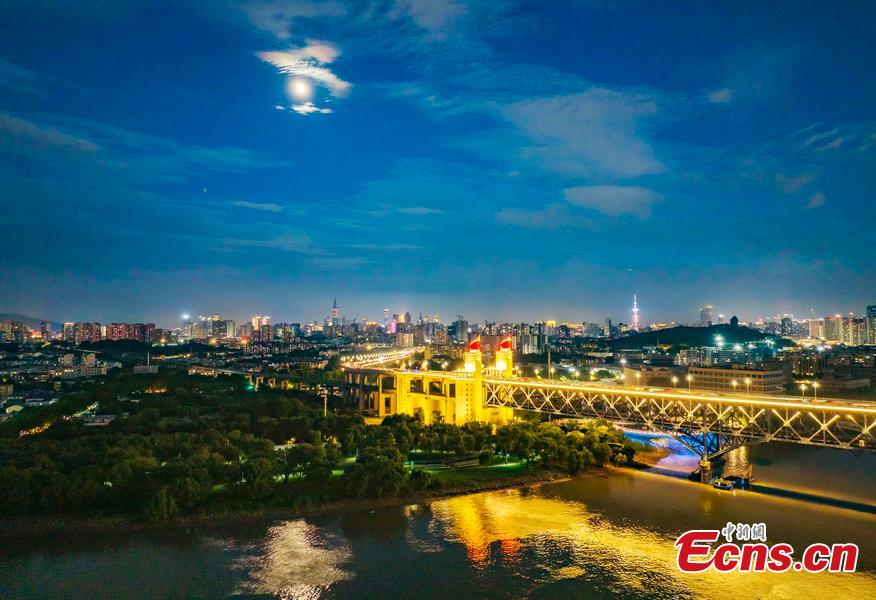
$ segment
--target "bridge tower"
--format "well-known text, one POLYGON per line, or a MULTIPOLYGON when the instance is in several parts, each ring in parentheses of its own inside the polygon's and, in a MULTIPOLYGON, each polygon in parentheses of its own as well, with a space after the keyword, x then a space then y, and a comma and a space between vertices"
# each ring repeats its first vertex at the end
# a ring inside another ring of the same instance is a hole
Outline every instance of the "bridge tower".
POLYGON ((475 377, 482 379, 483 373, 483 368, 482 347, 480 337, 474 339, 468 344, 464 353, 464 367, 466 372, 475 374, 475 377))
MULTIPOLYGON (((513 409, 506 407, 494 407, 486 406, 484 388, 484 371, 481 338, 476 338, 468 344, 464 353, 464 371, 472 375, 472 385, 466 386, 461 398, 467 405, 469 412, 475 421, 484 422, 495 425, 499 425, 509 422, 513 417, 513 409)), ((509 341, 508 348, 503 351, 499 350, 505 358, 508 372, 513 368, 509 341)))
POLYGON ((503 377, 513 377, 513 357, 512 338, 509 334, 500 343, 496 352, 496 363, 495 368, 499 375, 503 377))

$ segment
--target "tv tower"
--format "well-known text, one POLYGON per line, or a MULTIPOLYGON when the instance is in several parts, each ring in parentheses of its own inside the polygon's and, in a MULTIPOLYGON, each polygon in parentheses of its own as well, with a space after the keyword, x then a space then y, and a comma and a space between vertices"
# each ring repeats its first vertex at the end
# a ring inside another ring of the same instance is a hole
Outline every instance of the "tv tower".
POLYGON ((633 300, 632 315, 632 319, 631 330, 639 332, 639 309, 637 305, 637 297, 634 293, 633 300))

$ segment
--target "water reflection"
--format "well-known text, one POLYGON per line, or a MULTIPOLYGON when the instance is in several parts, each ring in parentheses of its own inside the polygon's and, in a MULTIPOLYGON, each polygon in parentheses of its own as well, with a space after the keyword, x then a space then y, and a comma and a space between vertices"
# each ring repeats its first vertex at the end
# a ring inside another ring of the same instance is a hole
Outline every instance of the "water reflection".
POLYGON ((319 598, 333 584, 350 578, 354 575, 343 567, 351 555, 348 545, 343 541, 328 534, 323 530, 300 519, 286 522, 268 529, 263 552, 251 554, 242 567, 249 572, 249 577, 241 586, 240 591, 275 595, 280 598, 319 598))
MULTIPOLYGON (((769 443, 755 443, 732 450, 714 462, 715 474, 745 474, 750 469, 761 492, 777 490, 867 505, 876 505, 876 454, 788 443, 773 442, 769 443)), ((655 466, 645 470, 663 474, 686 476, 698 468, 698 458, 695 453, 670 436, 653 432, 627 431, 625 435, 639 442, 668 450, 670 454, 657 460, 655 466)))
MULTIPOLYGON (((768 598, 773 597, 814 597, 855 598, 876 597, 876 577, 869 573, 843 574, 803 574, 794 572, 779 574, 719 574, 712 572, 688 576, 677 571, 674 535, 659 532, 627 520, 620 524, 590 510, 581 502, 547 496, 541 493, 527 495, 515 490, 459 497, 435 502, 430 506, 436 522, 446 540, 463 545, 469 561, 477 570, 510 569, 515 575, 544 583, 566 579, 598 580, 608 590, 626 595, 638 594, 768 598)), ((697 515, 690 514, 690 525, 700 525, 697 515)), ((701 511, 708 511, 709 507, 702 504, 701 511)))

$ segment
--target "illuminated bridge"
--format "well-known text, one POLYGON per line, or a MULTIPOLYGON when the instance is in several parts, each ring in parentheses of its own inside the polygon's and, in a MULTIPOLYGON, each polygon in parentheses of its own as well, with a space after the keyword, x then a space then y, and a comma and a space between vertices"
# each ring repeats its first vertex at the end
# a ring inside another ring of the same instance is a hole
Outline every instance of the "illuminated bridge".
POLYGON ((465 352, 465 370, 448 372, 385 367, 355 364, 345 367, 344 394, 351 400, 357 400, 361 411, 367 416, 379 419, 389 414, 420 414, 427 424, 439 417, 450 423, 461 424, 470 420, 502 424, 512 419, 514 410, 525 410, 572 418, 598 418, 620 425, 647 429, 671 435, 699 455, 703 476, 707 478, 711 460, 735 448, 749 444, 776 441, 853 450, 876 450, 876 405, 830 398, 806 401, 797 398, 740 394, 724 394, 673 388, 632 387, 514 377, 510 340, 496 351, 496 365, 492 368, 483 368, 479 343, 476 339, 465 352))

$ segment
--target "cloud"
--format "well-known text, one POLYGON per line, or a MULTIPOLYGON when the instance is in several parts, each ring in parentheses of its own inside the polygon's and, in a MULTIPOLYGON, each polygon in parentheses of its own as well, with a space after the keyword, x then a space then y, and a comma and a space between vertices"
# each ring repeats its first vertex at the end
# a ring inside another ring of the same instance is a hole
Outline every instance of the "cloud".
POLYGON ((528 136, 534 144, 524 149, 522 158, 533 158, 550 170, 561 175, 633 177, 662 172, 665 168, 655 156, 650 143, 641 132, 640 121, 657 113, 657 105, 653 97, 637 93, 630 93, 603 88, 592 88, 583 93, 520 101, 507 106, 504 111, 506 118, 528 136))
POLYGON ((308 40, 307 45, 301 48, 284 51, 269 51, 257 53, 259 58, 277 68, 279 72, 294 76, 307 78, 328 89, 331 95, 337 97, 347 96, 353 85, 341 79, 325 66, 334 62, 340 53, 339 49, 331 43, 317 40, 308 40))
POLYGON ((244 13, 257 28, 270 33, 280 40, 287 40, 291 38, 293 25, 296 20, 329 16, 341 16, 346 13, 346 9, 341 3, 331 0, 250 0, 241 4, 240 8, 244 13))
POLYGON ((805 207, 806 210, 810 210, 818 208, 824 205, 826 201, 825 194, 819 191, 811 195, 805 207))
POLYGON ((600 185, 596 186, 583 186, 564 189, 564 195, 567 201, 573 205, 595 209, 605 215, 615 217, 628 214, 643 220, 650 215, 652 205, 660 199, 659 195, 649 189, 637 186, 600 185))
POLYGON ((791 194, 797 192, 814 180, 814 176, 810 174, 802 174, 796 177, 791 177, 781 174, 777 174, 775 179, 777 184, 784 193, 791 194))
POLYGON ((355 250, 376 251, 404 251, 417 250, 421 249, 421 246, 413 244, 389 243, 387 244, 357 244, 349 245, 348 247, 355 250))
POLYGON ((468 7, 462 3, 451 0, 444 1, 428 0, 396 0, 394 6, 388 15, 392 18, 403 16, 408 17, 419 27, 439 36, 444 36, 458 18, 468 13, 468 7))
POLYGON ((710 102, 718 104, 724 104, 729 102, 733 99, 734 95, 734 91, 729 88, 721 88, 723 89, 714 90, 708 94, 708 98, 710 102))
POLYGON ((570 212, 567 205, 554 203, 536 211, 522 208, 505 208, 499 211, 496 216, 496 221, 501 224, 544 230, 554 230, 576 228, 591 228, 595 225, 591 220, 583 218, 570 212))
POLYGON ((283 212, 283 207, 277 204, 271 203, 259 203, 247 201, 231 201, 231 205, 254 210, 268 212, 283 212))
POLYGON ((6 113, 0 113, 0 145, 12 147, 14 150, 21 151, 45 149, 51 149, 77 153, 93 153, 99 150, 99 146, 90 140, 65 133, 55 128, 38 124, 6 113))
POLYGON ((313 246, 308 236, 300 233, 288 231, 278 236, 268 239, 251 239, 227 238, 223 240, 226 247, 250 247, 276 249, 281 251, 312 255, 318 255, 323 253, 322 250, 313 246))
POLYGON ((37 77, 35 72, 0 58, 0 87, 21 92, 34 93, 36 92, 37 77))
POLYGON ((327 270, 337 270, 356 269, 368 261, 363 257, 319 257, 310 259, 310 263, 319 268, 327 270))
POLYGON ((333 113, 332 109, 326 108, 321 108, 314 105, 313 102, 307 102, 302 104, 295 104, 289 107, 295 112, 305 116, 313 113, 328 114, 333 113))
POLYGON ((413 215, 434 215, 443 213, 444 211, 435 208, 416 206, 418 207, 403 207, 398 209, 398 213, 413 215))

